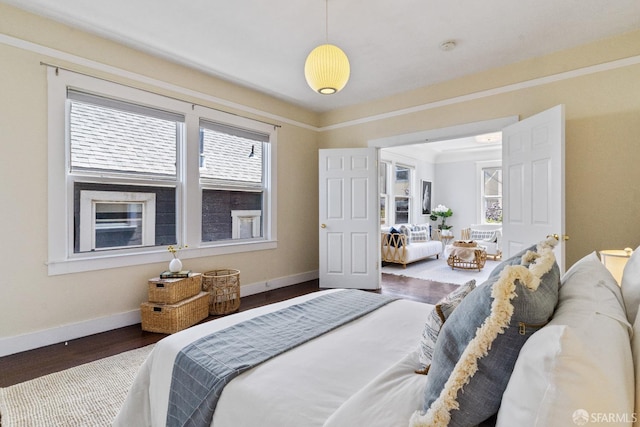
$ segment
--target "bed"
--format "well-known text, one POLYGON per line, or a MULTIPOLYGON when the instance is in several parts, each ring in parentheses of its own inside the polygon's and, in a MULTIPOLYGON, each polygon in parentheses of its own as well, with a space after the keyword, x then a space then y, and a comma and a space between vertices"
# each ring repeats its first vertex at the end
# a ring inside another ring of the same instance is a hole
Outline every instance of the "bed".
POLYGON ((235 373, 216 398, 213 415, 208 421, 178 421, 173 415, 176 397, 190 390, 175 391, 174 369, 188 347, 235 327, 290 310, 302 310, 325 299, 334 306, 333 298, 351 298, 366 294, 366 298, 385 298, 377 293, 348 290, 322 291, 228 316, 187 329, 159 341, 140 370, 114 424, 119 426, 210 425, 217 427, 272 426, 276 427, 421 426, 545 426, 592 425, 625 426, 639 425, 635 413, 634 351, 640 344, 631 338, 640 298, 640 252, 629 259, 621 289, 593 252, 560 277, 554 261, 551 268, 552 244, 545 241, 501 263, 484 284, 467 283, 435 305, 406 300, 388 300, 352 319, 277 355, 235 373), (496 294, 504 283, 505 298, 496 294), (546 317, 542 323, 536 317, 546 317))

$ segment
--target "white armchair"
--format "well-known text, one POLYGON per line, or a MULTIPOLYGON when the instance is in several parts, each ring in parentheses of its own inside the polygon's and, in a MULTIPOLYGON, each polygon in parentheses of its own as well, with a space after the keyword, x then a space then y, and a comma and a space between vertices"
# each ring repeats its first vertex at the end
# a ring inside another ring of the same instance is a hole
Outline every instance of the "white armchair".
POLYGON ((495 260, 501 259, 502 255, 501 245, 502 235, 502 228, 500 224, 473 224, 469 228, 462 230, 462 240, 474 240, 478 245, 485 246, 487 255, 495 260))

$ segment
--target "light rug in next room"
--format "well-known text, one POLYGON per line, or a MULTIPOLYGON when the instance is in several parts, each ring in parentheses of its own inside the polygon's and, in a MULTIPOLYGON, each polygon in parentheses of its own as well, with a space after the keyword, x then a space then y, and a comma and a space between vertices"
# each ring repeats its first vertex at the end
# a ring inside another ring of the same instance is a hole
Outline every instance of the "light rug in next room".
POLYGON ((474 278, 477 284, 483 283, 500 261, 487 260, 485 266, 481 271, 475 270, 471 270, 453 269, 447 264, 445 259, 428 259, 408 264, 405 269, 401 264, 386 263, 383 266, 382 273, 411 277, 426 280, 436 281, 446 283, 463 284, 474 278))

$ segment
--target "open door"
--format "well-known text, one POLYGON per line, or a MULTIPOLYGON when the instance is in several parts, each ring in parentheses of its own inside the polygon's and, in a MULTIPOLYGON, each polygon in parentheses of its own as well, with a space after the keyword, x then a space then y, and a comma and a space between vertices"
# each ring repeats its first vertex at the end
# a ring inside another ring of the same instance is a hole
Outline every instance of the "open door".
POLYGON ((321 288, 343 288, 376 289, 380 288, 379 249, 379 221, 377 185, 377 148, 364 148, 362 149, 319 149, 319 279, 321 288))
MULTIPOLYGON (((548 235, 557 235, 561 242, 567 239, 565 232, 564 162, 565 146, 564 105, 560 105, 509 126, 503 129, 503 238, 503 252, 507 258, 521 250, 543 239, 548 235)), ((556 257, 561 273, 565 271, 565 252, 564 243, 556 246, 556 257)))

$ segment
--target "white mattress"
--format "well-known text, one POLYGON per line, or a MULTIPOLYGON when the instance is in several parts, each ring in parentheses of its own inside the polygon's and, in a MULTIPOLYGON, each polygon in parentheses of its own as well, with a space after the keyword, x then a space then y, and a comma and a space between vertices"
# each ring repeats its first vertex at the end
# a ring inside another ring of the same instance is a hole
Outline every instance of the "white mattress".
MULTIPOLYGON (((388 427, 392 425, 407 425, 412 412, 419 408, 426 376, 413 374, 417 362, 416 349, 430 305, 399 299, 363 317, 258 366, 235 378, 223 391, 217 406, 212 425, 219 427, 271 426, 278 427, 346 426, 357 425, 388 427)), ((119 426, 164 426, 165 422, 173 362, 178 351, 193 340, 246 319, 316 297, 332 290, 314 293, 283 302, 228 316, 189 329, 165 338, 158 343, 141 369, 114 425, 119 426)))

